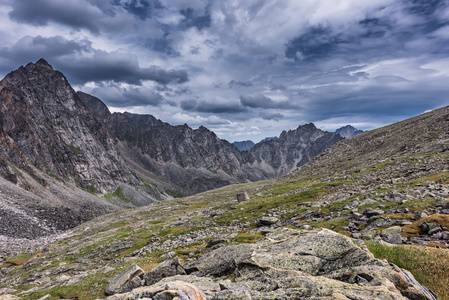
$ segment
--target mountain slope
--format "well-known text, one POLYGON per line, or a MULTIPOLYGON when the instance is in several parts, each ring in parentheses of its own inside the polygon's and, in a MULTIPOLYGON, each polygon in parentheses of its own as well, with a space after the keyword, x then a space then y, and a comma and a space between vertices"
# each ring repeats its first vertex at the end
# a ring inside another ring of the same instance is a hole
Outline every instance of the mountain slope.
POLYGON ((43 230, 42 234, 75 226, 98 215, 125 207, 148 204, 163 197, 159 192, 150 193, 143 183, 139 175, 128 168, 121 156, 109 131, 83 103, 60 72, 54 70, 45 60, 41 59, 36 64, 31 63, 8 74, 0 83, 0 175, 15 186, 16 192, 11 191, 12 186, 0 190, 5 196, 2 200, 2 227, 0 234, 12 233, 8 229, 14 224, 25 224, 18 229, 25 236, 36 235, 39 227, 43 230), (126 202, 116 198, 111 200, 103 199, 89 193, 105 194, 115 192, 119 187, 126 196, 126 202), (33 220, 27 226, 25 219, 33 220), (34 195, 25 196, 29 191, 34 195))

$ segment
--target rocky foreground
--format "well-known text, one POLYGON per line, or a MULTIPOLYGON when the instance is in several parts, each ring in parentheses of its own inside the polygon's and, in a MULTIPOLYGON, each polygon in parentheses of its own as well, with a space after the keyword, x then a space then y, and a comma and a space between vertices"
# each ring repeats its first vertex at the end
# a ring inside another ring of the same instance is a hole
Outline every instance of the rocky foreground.
POLYGON ((254 244, 223 246, 218 243, 196 261, 183 267, 177 259, 165 262, 146 273, 135 265, 116 277, 109 285, 106 292, 110 294, 125 292, 105 298, 111 300, 145 298, 150 299, 189 299, 193 300, 212 299, 362 299, 437 299, 435 294, 419 284, 409 272, 375 258, 370 252, 359 247, 351 239, 326 229, 303 231, 288 229, 282 229, 271 233, 254 244))

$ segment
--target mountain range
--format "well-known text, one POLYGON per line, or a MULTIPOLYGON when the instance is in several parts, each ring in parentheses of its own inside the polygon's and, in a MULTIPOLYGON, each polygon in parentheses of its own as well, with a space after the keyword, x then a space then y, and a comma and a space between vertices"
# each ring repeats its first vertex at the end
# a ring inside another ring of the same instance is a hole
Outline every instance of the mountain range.
POLYGON ((239 151, 237 147, 225 140, 219 139, 216 134, 204 127, 193 129, 187 125, 173 126, 150 115, 140 115, 129 113, 111 113, 100 99, 82 92, 75 92, 63 74, 55 70, 43 58, 35 63, 30 63, 8 74, 0 83, 0 187, 1 205, 0 234, 21 237, 34 237, 73 227, 96 216, 126 208, 146 205, 156 201, 193 194, 230 184, 277 178, 308 162, 315 156, 342 139, 340 135, 320 130, 312 124, 301 125, 297 129, 282 132, 279 138, 266 140, 257 144, 249 151, 239 151))
MULTIPOLYGON (((346 138, 365 132, 363 130, 359 130, 356 128, 350 125, 346 125, 336 130, 335 133, 340 135, 341 137, 346 138)), ((237 141, 232 143, 237 147, 239 151, 249 151, 256 145, 253 141, 249 140, 245 140, 247 141, 237 141)), ((278 139, 278 137, 266 137, 258 143, 262 143, 268 141, 272 139, 278 139)))

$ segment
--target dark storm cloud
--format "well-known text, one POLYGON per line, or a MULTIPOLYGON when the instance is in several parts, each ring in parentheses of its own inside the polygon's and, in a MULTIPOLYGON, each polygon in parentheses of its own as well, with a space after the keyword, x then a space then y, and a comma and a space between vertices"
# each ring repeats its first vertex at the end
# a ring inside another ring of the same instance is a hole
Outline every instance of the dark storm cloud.
POLYGON ((212 101, 214 102, 201 100, 199 101, 194 99, 190 99, 181 101, 180 106, 183 110, 187 111, 191 111, 207 113, 214 113, 218 114, 223 113, 234 113, 245 112, 248 110, 243 107, 238 102, 224 101, 226 102, 220 101, 212 101))
POLYGON ((333 29, 319 26, 321 27, 315 27, 309 28, 308 32, 292 40, 287 43, 286 48, 285 56, 296 60, 305 58, 326 56, 327 55, 334 51, 338 44, 345 42, 342 37, 343 36, 334 35, 332 30, 333 29))
POLYGON ((69 75, 74 78, 76 83, 83 83, 91 81, 110 81, 141 85, 144 80, 154 81, 161 84, 179 84, 187 82, 189 80, 188 73, 184 70, 165 70, 157 66, 151 66, 148 68, 140 68, 136 62, 132 60, 120 59, 110 60, 108 53, 104 56, 97 55, 97 59, 86 58, 68 62, 66 61, 61 62, 61 65, 67 69, 69 75))
POLYGON ((163 96, 150 90, 145 89, 141 88, 133 88, 125 89, 113 84, 108 85, 104 85, 101 87, 93 89, 91 93, 95 95, 103 101, 109 106, 118 107, 148 106, 158 106, 164 103, 169 104, 163 96))
POLYGON ((265 120, 274 120, 278 121, 280 119, 284 118, 284 115, 280 113, 273 113, 262 111, 259 114, 260 117, 265 120))
POLYGON ((16 44, 9 48, 6 47, 0 48, 0 56, 7 58, 18 63, 26 63, 30 61, 35 61, 44 56, 50 60, 53 58, 79 53, 83 51, 91 51, 91 42, 86 40, 77 41, 67 40, 61 36, 47 37, 38 36, 34 37, 26 36, 19 40, 16 44), (24 58, 27 62, 21 62, 24 58))
POLYGON ((312 63, 318 68, 328 61, 339 59, 351 63, 363 61, 379 60, 393 58, 422 54, 429 54, 429 51, 437 53, 446 50, 449 44, 448 40, 443 41, 434 39, 426 35, 449 24, 447 18, 437 15, 449 6, 449 2, 444 0, 433 0, 429 1, 423 0, 401 1, 389 7, 383 7, 378 11, 373 11, 369 17, 365 17, 358 20, 350 20, 354 23, 344 30, 328 22, 303 28, 303 32, 295 38, 289 40, 285 45, 285 57, 292 59, 302 64, 312 63), (415 43, 416 47, 409 47, 415 43), (385 12, 380 13, 383 8, 385 12))
POLYGON ((255 94, 257 95, 240 96, 240 100, 243 106, 247 107, 256 108, 270 108, 285 109, 289 109, 300 108, 299 106, 293 103, 287 102, 288 101, 277 102, 266 96, 261 94, 255 94))
POLYGON ((160 1, 156 0, 137 0, 127 1, 123 2, 119 0, 114 0, 113 3, 114 5, 123 7, 125 9, 130 13, 135 15, 142 20, 153 17, 156 12, 164 8, 160 1))
POLYGON ((404 1, 404 3, 407 8, 407 11, 412 14, 415 14, 425 16, 430 16, 435 13, 436 10, 443 7, 443 6, 447 5, 447 1, 441 0, 408 0, 404 1))
POLYGON ((232 80, 228 83, 228 84, 230 88, 237 87, 250 87, 254 85, 250 82, 249 81, 247 82, 232 80))
POLYGON ((74 29, 86 29, 97 34, 99 31, 98 18, 102 18, 102 14, 100 10, 86 3, 82 3, 71 1, 39 0, 38 4, 35 0, 21 0, 12 2, 12 10, 9 14, 10 18, 20 23, 24 23, 37 26, 43 26, 48 24, 51 22, 62 24, 70 27, 74 29))
POLYGON ((139 66, 137 59, 133 54, 127 51, 120 51, 110 52, 99 50, 92 48, 92 43, 86 40, 79 41, 67 40, 62 37, 53 37, 47 38, 39 36, 35 37, 25 37, 20 40, 10 48, 1 48, 0 53, 3 57, 7 57, 11 60, 16 61, 18 65, 34 61, 42 57, 55 67, 63 72, 73 84, 83 84, 90 81, 110 81, 141 85, 144 80, 153 81, 163 85, 172 84, 181 84, 190 80, 187 71, 183 70, 166 70, 156 66, 151 66, 147 68, 143 68, 139 66), (82 56, 87 53, 91 55, 82 56))
POLYGON ((187 29, 191 27, 195 27, 199 30, 210 27, 211 25, 211 16, 207 13, 203 15, 196 15, 196 12, 191 8, 186 8, 188 9, 183 9, 179 12, 184 16, 184 19, 179 23, 179 27, 182 29, 187 29))

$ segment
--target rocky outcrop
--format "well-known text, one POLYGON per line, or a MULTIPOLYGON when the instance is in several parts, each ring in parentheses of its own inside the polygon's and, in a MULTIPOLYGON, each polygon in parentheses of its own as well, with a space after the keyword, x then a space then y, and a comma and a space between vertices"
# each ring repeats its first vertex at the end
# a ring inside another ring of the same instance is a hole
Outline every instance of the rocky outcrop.
POLYGON ((437 299, 434 293, 419 284, 408 271, 374 258, 372 254, 353 243, 351 239, 326 229, 320 229, 309 231, 301 231, 289 229, 284 229, 273 232, 263 239, 253 244, 245 244, 221 247, 206 253, 196 261, 184 267, 188 275, 184 276, 180 275, 165 278, 146 287, 139 288, 127 294, 117 294, 106 299, 127 299, 145 296, 151 299, 160 299, 163 292, 170 299, 180 298, 181 293, 185 288, 192 293, 184 299, 351 299, 425 299, 432 300, 437 299), (174 290, 168 294, 164 290, 174 290))

